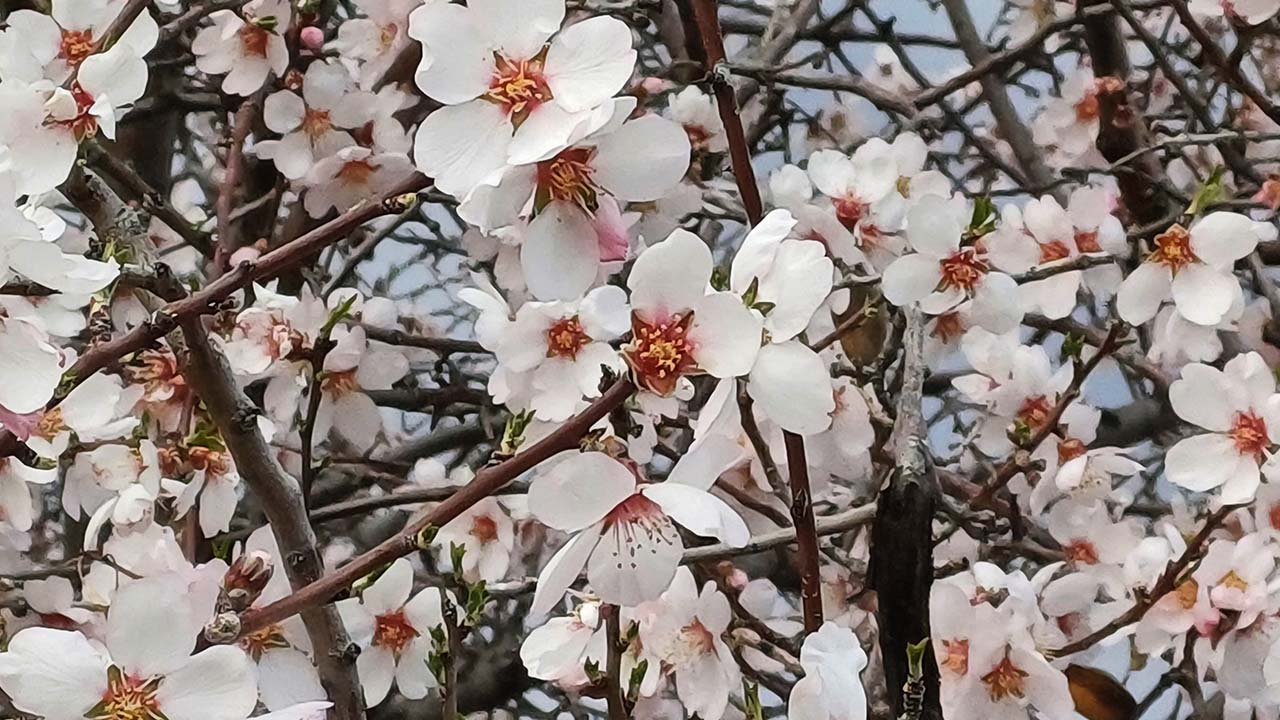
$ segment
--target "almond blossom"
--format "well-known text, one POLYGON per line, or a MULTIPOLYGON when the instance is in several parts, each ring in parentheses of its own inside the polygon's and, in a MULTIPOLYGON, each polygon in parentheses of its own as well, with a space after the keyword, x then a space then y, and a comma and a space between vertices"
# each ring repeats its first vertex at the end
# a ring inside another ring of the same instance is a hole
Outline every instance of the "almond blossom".
POLYGON ((337 63, 315 62, 309 66, 303 80, 301 96, 291 90, 282 90, 271 94, 265 99, 263 120, 269 129, 283 136, 280 140, 262 140, 253 147, 258 155, 272 160, 287 179, 297 180, 305 176, 316 161, 334 154, 354 142, 347 130, 364 125, 368 118, 369 95, 356 91, 347 71, 337 63))
MULTIPOLYGON (((125 0, 93 0, 89 2, 60 0, 50 3, 49 14, 25 9, 16 10, 5 17, 6 29, 0 33, 0 80, 19 80, 30 83, 46 80, 61 85, 75 73, 79 66, 95 49, 108 25, 116 19, 125 6, 125 0)), ((156 45, 158 33, 158 26, 150 11, 145 9, 115 42, 131 48, 134 55, 142 58, 156 45)))
POLYGON ((805 676, 795 684, 788 699, 788 716, 800 720, 863 720, 866 716, 867 699, 859 676, 867 664, 867 657, 856 635, 850 630, 827 620, 816 632, 807 636, 801 649, 800 662, 805 671, 805 676))
POLYGON ((190 47, 196 58, 196 66, 202 72, 212 75, 225 75, 221 84, 223 91, 232 94, 247 96, 261 88, 271 74, 283 76, 289 64, 289 53, 284 38, 292 23, 292 13, 289 3, 282 0, 253 0, 240 8, 240 15, 233 10, 217 10, 209 15, 212 25, 201 30, 190 47))
POLYGON ((1257 223, 1242 215, 1215 211, 1186 228, 1177 223, 1154 238, 1151 254, 1122 282, 1117 295, 1117 310, 1126 323, 1141 324, 1152 318, 1162 303, 1172 297, 1179 313, 1189 321, 1203 325, 1215 325, 1221 320, 1242 292, 1231 272, 1234 262, 1252 253, 1259 241, 1273 239, 1276 235, 1275 227, 1257 223))
MULTIPOLYGON (((684 548, 676 523, 698 535, 713 537, 736 547, 746 543, 750 535, 738 514, 704 487, 673 481, 658 483, 643 482, 637 468, 601 452, 569 452, 561 455, 554 465, 537 475, 529 491, 529 510, 542 524, 574 535, 545 566, 540 575, 531 613, 541 616, 555 606, 585 567, 592 589, 603 602, 630 607, 658 597, 671 584, 684 548)), ((715 478, 699 478, 707 487, 715 478)))
POLYGON ((423 93, 447 106, 429 116, 420 126, 415 142, 415 159, 420 170, 432 177, 441 190, 462 199, 478 185, 495 182, 507 165, 528 164, 554 155, 577 140, 596 109, 614 95, 630 77, 636 57, 627 25, 609 16, 593 17, 560 30, 565 14, 564 0, 520 2, 513 0, 475 0, 466 6, 432 2, 412 12, 408 34, 423 44, 423 57, 415 78, 423 93))
POLYGON ((1169 401, 1179 417, 1210 432, 1185 438, 1169 449, 1166 460, 1166 475, 1171 482, 1193 491, 1206 492, 1222 487, 1220 499, 1224 505, 1252 501, 1260 482, 1260 472, 1272 473, 1270 450, 1280 439, 1280 397, 1275 392, 1275 377, 1257 353, 1236 356, 1221 369, 1193 362, 1183 368, 1182 377, 1170 386, 1169 401))
POLYGON ((53 720, 72 720, 86 717, 104 720, 131 720, 138 718, 181 720, 241 720, 250 716, 257 702, 257 691, 249 661, 237 647, 214 646, 191 655, 203 622, 175 589, 170 578, 161 577, 135 583, 118 592, 107 614, 104 642, 95 644, 79 632, 38 627, 25 629, 13 637, 4 653, 0 653, 0 685, 19 710, 53 720))
POLYGON ((435 679, 427 665, 427 656, 432 650, 431 630, 443 623, 441 592, 435 588, 425 588, 412 597, 413 569, 408 560, 400 557, 357 597, 342 600, 336 605, 354 642, 361 647, 361 652, 356 661, 366 705, 372 708, 384 702, 394 681, 400 693, 411 699, 421 699, 435 684, 435 679))

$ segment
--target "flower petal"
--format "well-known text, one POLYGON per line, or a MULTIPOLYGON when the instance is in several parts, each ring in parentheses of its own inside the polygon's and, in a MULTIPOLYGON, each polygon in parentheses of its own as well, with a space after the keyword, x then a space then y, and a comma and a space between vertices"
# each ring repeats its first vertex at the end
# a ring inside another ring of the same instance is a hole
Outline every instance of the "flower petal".
POLYGON ((528 511, 546 526, 565 531, 576 531, 598 522, 618 505, 635 493, 636 479, 632 472, 616 460, 603 453, 597 452, 578 453, 571 451, 567 457, 537 477, 531 485, 528 496, 528 511))

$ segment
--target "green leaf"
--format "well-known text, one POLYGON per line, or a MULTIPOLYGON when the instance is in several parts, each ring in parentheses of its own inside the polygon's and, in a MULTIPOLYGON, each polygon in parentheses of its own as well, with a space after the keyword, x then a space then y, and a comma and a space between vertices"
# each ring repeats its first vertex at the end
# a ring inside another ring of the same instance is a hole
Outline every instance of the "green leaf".
POLYGON ((353 294, 332 311, 320 331, 320 337, 328 337, 337 324, 347 319, 351 316, 351 310, 359 295, 353 294))
POLYGON ((1187 210, 1187 215, 1198 216, 1209 206, 1221 199, 1225 192, 1222 181, 1225 170, 1225 166, 1216 166, 1204 183, 1197 189, 1187 210))

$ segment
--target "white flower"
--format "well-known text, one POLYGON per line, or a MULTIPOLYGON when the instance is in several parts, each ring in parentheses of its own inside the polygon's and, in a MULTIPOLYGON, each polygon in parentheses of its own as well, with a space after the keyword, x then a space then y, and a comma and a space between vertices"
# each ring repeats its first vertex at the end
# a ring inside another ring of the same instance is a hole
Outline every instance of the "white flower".
POLYGON ((795 684, 788 699, 788 717, 797 720, 863 720, 866 716, 867 698, 859 676, 867 664, 867 657, 857 637, 851 630, 827 620, 818 631, 807 636, 801 649, 800 662, 806 675, 795 684))
POLYGON ((423 93, 445 105, 421 122, 415 142, 415 163, 441 190, 462 199, 478 185, 493 182, 508 164, 523 164, 550 157, 582 137, 594 110, 614 95, 631 76, 636 57, 629 28, 615 17, 597 16, 575 24, 557 33, 565 15, 564 0, 477 0, 465 6, 437 2, 417 9, 411 14, 409 34, 423 44, 423 57, 415 78, 423 93))
POLYGON ((449 567, 453 545, 461 546, 464 551, 461 570, 464 578, 471 582, 482 580, 491 583, 501 580, 506 575, 514 542, 514 525, 511 518, 494 497, 483 499, 440 528, 434 542, 438 549, 442 564, 449 567))
POLYGON ((393 562, 382 575, 357 598, 342 599, 337 605, 353 641, 362 648, 356 662, 367 706, 376 706, 385 699, 394 681, 401 694, 410 699, 421 699, 437 683, 426 661, 432 649, 431 629, 443 623, 441 592, 438 588, 426 588, 410 599, 413 583, 413 569, 408 560, 401 558, 393 562))
POLYGON ((409 41, 408 29, 410 13, 423 4, 422 0, 354 0, 352 4, 363 13, 363 17, 353 17, 340 24, 334 46, 344 58, 348 57, 361 61, 359 76, 362 88, 370 88, 380 79, 409 41))
POLYGON ((532 630, 521 645, 520 656, 531 677, 559 683, 576 679, 580 675, 584 675, 582 668, 583 657, 600 626, 599 601, 589 600, 578 605, 570 615, 552 618, 542 625, 532 630))
POLYGON ((284 136, 279 140, 264 140, 254 145, 254 152, 261 157, 271 159, 286 178, 296 180, 304 177, 318 159, 325 158, 354 143, 350 134, 343 131, 361 126, 369 119, 369 107, 373 99, 371 95, 356 90, 345 68, 336 63, 317 61, 308 66, 303 83, 301 96, 290 90, 282 90, 267 96, 263 109, 263 120, 269 129, 284 136))
POLYGON ((90 376, 68 393, 57 406, 44 412, 38 424, 26 441, 27 446, 41 458, 56 460, 67 450, 73 432, 80 442, 91 442, 118 438, 130 432, 138 423, 138 418, 127 416, 129 409, 120 407, 122 400, 122 382, 119 376, 99 372, 90 376))
POLYGON ((1165 471, 1170 482, 1197 492, 1206 492, 1222 486, 1221 502, 1226 505, 1252 501, 1260 481, 1260 464, 1270 477, 1273 472, 1269 452, 1280 440, 1280 395, 1275 394, 1275 376, 1257 352, 1234 357, 1221 369, 1194 362, 1185 366, 1180 379, 1172 383, 1169 390, 1170 404, 1179 417, 1210 432, 1183 439, 1167 451, 1165 471))
POLYGON ((342 212, 364 200, 382 198, 413 174, 413 167, 408 158, 400 153, 381 152, 354 145, 341 148, 335 153, 316 162, 302 180, 306 190, 304 205, 308 213, 315 218, 322 218, 331 208, 342 212))
MULTIPOLYGON (((102 40, 102 33, 117 17, 126 4, 124 0, 59 0, 51 3, 50 14, 29 10, 16 10, 5 18, 6 29, 0 33, 0 80, 19 80, 30 83, 46 80, 62 85, 92 52, 96 43, 102 40)), ((144 57, 155 45, 158 38, 158 27, 149 10, 144 9, 114 44, 128 46, 137 57, 144 57)))
MULTIPOLYGON (((602 452, 564 452, 552 467, 540 473, 531 486, 528 499, 530 512, 543 524, 575 535, 550 560, 540 575, 531 613, 539 616, 552 609, 585 566, 592 589, 606 603, 631 606, 657 598, 670 583, 684 550, 675 522, 698 535, 714 537, 737 547, 747 542, 750 533, 737 513, 702 487, 671 481, 653 484, 639 484, 637 471, 602 452)), ((714 478, 700 478, 708 488, 714 478)))
POLYGON ((253 0, 241 8, 242 17, 231 10, 218 10, 209 15, 213 25, 201 30, 192 43, 191 49, 196 57, 196 66, 202 72, 212 75, 226 74, 221 86, 225 93, 248 96, 263 86, 270 74, 283 76, 289 64, 289 53, 284 37, 292 22, 290 4, 285 0, 253 0))
POLYGON ((745 306, 739 296, 731 292, 706 292, 714 264, 710 250, 701 239, 686 230, 676 230, 664 241, 647 249, 636 261, 626 282, 632 293, 632 340, 622 350, 638 387, 663 397, 672 396, 681 377, 702 372, 721 379, 746 375, 754 365, 759 352, 763 321, 759 315, 745 306))
MULTIPOLYGON (((247 634, 240 638, 238 644, 255 664, 260 695, 268 710, 281 711, 301 702, 325 700, 325 691, 321 685, 318 673, 310 657, 312 650, 305 626, 300 617, 295 615, 280 622, 247 634)), ((292 591, 287 575, 281 564, 282 557, 270 526, 263 526, 250 535, 244 547, 244 553, 261 552, 269 556, 274 564, 274 572, 253 606, 261 607, 288 596, 292 591)))
POLYGON ((682 126, 687 134, 693 149, 697 151, 713 153, 722 153, 728 151, 728 144, 722 121, 719 115, 715 99, 696 86, 691 85, 672 95, 668 99, 667 116, 682 126))
POLYGON ((1189 321, 1202 325, 1217 325, 1243 293, 1231 270, 1235 262, 1253 252, 1259 241, 1272 239, 1277 235, 1274 227, 1235 213, 1215 212, 1194 223, 1189 230, 1177 224, 1155 237, 1153 251, 1121 284, 1117 297, 1117 311, 1127 323, 1138 325, 1154 317, 1161 304, 1171 296, 1180 314, 1189 321))
POLYGON ((16 634, 0 658, 0 685, 19 710, 51 720, 166 718, 170 720, 242 720, 250 715, 258 700, 251 666, 242 651, 232 646, 214 646, 191 656, 203 621, 187 603, 183 592, 169 576, 134 582, 118 592, 107 615, 104 643, 95 645, 79 632, 30 627, 16 634))
POLYGON ((508 320, 507 304, 498 297, 480 289, 469 288, 458 293, 461 299, 481 309, 482 315, 477 324, 477 335, 485 347, 494 351, 499 364, 490 380, 490 391, 497 402, 511 405, 518 399, 534 411, 539 419, 555 422, 565 420, 582 406, 584 398, 599 397, 604 366, 620 372, 624 367, 621 358, 608 342, 626 333, 630 326, 630 316, 625 291, 615 286, 602 286, 591 290, 584 298, 563 302, 526 302, 517 312, 514 320, 508 320))
POLYGON ((1210 602, 1215 609, 1240 612, 1238 627, 1247 627, 1263 612, 1267 610, 1271 591, 1267 584, 1275 568, 1274 552, 1265 535, 1254 533, 1245 536, 1238 541, 1220 539, 1212 542, 1192 577, 1199 586, 1207 588, 1210 602))
POLYGON ((767 341, 759 351, 749 374, 748 391, 766 415, 786 430, 807 435, 824 431, 829 428, 836 403, 830 386, 826 364, 820 356, 797 338, 831 292, 833 265, 821 243, 809 240, 786 239, 796 222, 786 210, 771 211, 748 235, 732 261, 729 288, 757 307, 766 307, 763 325, 767 341))
POLYGON ((635 106, 633 98, 614 100, 612 115, 601 115, 602 129, 554 155, 508 170, 496 187, 478 187, 458 212, 485 231, 518 223, 518 217, 533 212, 524 235, 520 258, 529 290, 541 300, 570 299, 581 296, 596 280, 602 263, 625 260, 631 245, 620 209, 622 202, 655 202, 673 189, 688 170, 690 151, 687 135, 673 122, 652 114, 622 123, 635 106))
POLYGON ((15 381, 0 383, 0 406, 9 413, 23 415, 42 410, 53 395, 63 376, 62 356, 39 329, 25 321, 14 319, 0 319, 0 369, 11 378, 21 378, 21 382, 15 381))
POLYGON ((1031 708, 1047 718, 1071 717, 1074 706, 1065 676, 1047 662, 1038 651, 1023 619, 1001 608, 997 609, 982 601, 973 606, 958 588, 948 583, 935 583, 930 596, 931 640, 941 675, 941 697, 944 715, 961 720, 1020 720, 1030 717, 1031 708))
MULTIPOLYGON (((975 314, 975 318, 1001 318, 1008 314, 1008 307, 1017 307, 1016 284, 1008 275, 991 270, 987 255, 980 246, 968 245, 961 247, 961 239, 969 224, 970 214, 964 199, 928 195, 916 201, 907 213, 907 237, 915 252, 901 256, 887 267, 883 273, 882 288, 885 298, 894 305, 903 306, 918 303, 922 311, 931 315, 943 314, 970 299, 977 305, 993 308, 992 312, 975 314)), ((994 331, 1002 328, 988 327, 994 331)))
POLYGON ((700 593, 692 574, 687 568, 680 568, 670 585, 659 600, 644 607, 645 616, 640 629, 642 644, 662 662, 664 668, 675 676, 677 695, 689 712, 707 720, 720 720, 727 709, 729 695, 739 684, 740 672, 736 661, 722 637, 728 628, 732 615, 727 598, 716 587, 714 581, 707 581, 700 593))
POLYGON ((0 83, 0 104, 7 109, 0 121, 0 146, 7 147, 10 163, 15 174, 18 192, 37 195, 51 190, 67 178, 76 159, 79 142, 100 132, 109 139, 114 139, 117 116, 144 93, 148 77, 147 65, 129 45, 117 44, 107 51, 84 58, 71 88, 56 87, 46 81, 29 85, 16 79, 0 83))

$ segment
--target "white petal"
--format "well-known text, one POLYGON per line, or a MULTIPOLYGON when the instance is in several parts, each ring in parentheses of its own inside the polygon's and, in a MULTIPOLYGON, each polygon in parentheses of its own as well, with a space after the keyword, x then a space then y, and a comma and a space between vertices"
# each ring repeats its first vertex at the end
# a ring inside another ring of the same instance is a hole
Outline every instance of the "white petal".
POLYGON ((1121 318, 1132 325, 1139 325, 1154 317, 1161 303, 1169 297, 1172 278, 1168 269, 1159 263, 1144 262, 1123 281, 1117 293, 1117 311, 1121 318))
POLYGON ((748 392, 767 416, 786 430, 804 435, 821 432, 830 426, 835 403, 826 365, 819 355, 796 340, 780 344, 770 344, 762 348, 749 377, 748 392))
POLYGON ((553 555, 538 577, 537 588, 529 612, 530 617, 543 617, 562 600, 565 592, 579 576, 598 542, 604 525, 597 523, 581 531, 573 537, 553 555))
POLYGON ((272 131, 283 135, 291 132, 301 125, 306 115, 306 106, 302 99, 294 92, 287 90, 282 90, 268 96, 263 107, 263 119, 268 128, 272 131))
POLYGON ((1180 270, 1174 277, 1172 283, 1172 295, 1180 314, 1191 322, 1208 326, 1217 325, 1231 308, 1234 300, 1241 292, 1238 281, 1230 272, 1219 271, 1201 263, 1193 263, 1180 270))
POLYGON ((215 646, 198 653, 180 668, 166 675, 157 692, 157 699, 161 710, 169 720, 241 720, 251 713, 257 702, 257 689, 250 662, 237 646, 215 646))
POLYGON ((922 300, 935 290, 941 280, 941 269, 936 258, 916 253, 900 257, 887 267, 883 273, 881 286, 885 297, 888 301, 900 307, 922 300))
POLYGON ((448 105, 461 104, 476 98, 488 90, 495 66, 493 47, 478 23, 479 14, 474 10, 449 3, 430 3, 417 8, 410 16, 409 35, 423 44, 423 56, 415 77, 418 87, 428 96, 448 105))
POLYGON ((259 690, 263 702, 270 711, 283 710, 295 704, 310 701, 324 700, 326 696, 315 667, 306 655, 294 648, 275 648, 264 653, 258 665, 259 690))
POLYGON ((530 224, 521 251, 521 260, 530 292, 541 300, 566 300, 579 298, 591 286, 597 275, 599 266, 599 247, 594 230, 585 214, 573 204, 552 201, 530 224))
POLYGON ((1181 440, 1169 450, 1166 456, 1166 474, 1170 482, 1193 491, 1202 492, 1211 490, 1223 484, 1235 470, 1238 455, 1231 439, 1224 435, 1209 433, 1181 440))
POLYGON ((705 537, 713 537, 733 547, 741 547, 750 540, 750 533, 741 516, 723 501, 706 491, 679 483, 665 482, 645 486, 642 491, 645 496, 655 501, 672 520, 693 533, 705 537))
POLYGON ((592 162, 595 172, 594 178, 605 189, 620 200, 632 202, 653 201, 665 195, 678 183, 688 170, 691 150, 688 135, 681 126, 658 115, 644 115, 624 124, 616 131, 600 139, 597 145, 597 153, 592 162))
POLYGON ((1232 396, 1222 372, 1215 368, 1199 363, 1191 363, 1183 367, 1181 378, 1171 384, 1169 390, 1170 404, 1178 416, 1207 430, 1225 432, 1230 429, 1234 414, 1239 408, 1232 401, 1232 396))
POLYGON ((765 326, 775 342, 793 338, 807 327, 813 315, 826 299, 832 288, 833 265, 822 244, 814 241, 788 240, 780 246, 774 260, 774 266, 766 281, 760 285, 760 299, 775 305, 765 317, 765 326))
POLYGON ((685 230, 677 229, 666 240, 645 250, 637 259, 628 278, 628 286, 632 291, 632 305, 650 319, 690 309, 704 294, 714 265, 710 250, 699 237, 685 230))
POLYGON ((631 32, 627 25, 616 18, 602 15, 579 22, 560 32, 553 41, 548 51, 546 61, 546 78, 556 102, 572 112, 589 109, 604 102, 614 95, 630 77, 635 64, 636 53, 631 46, 632 41, 631 32))
POLYGON ((625 607, 633 607, 643 602, 657 599, 670 584, 683 553, 683 546, 675 526, 665 514, 656 511, 632 522, 624 520, 612 523, 606 528, 588 562, 588 579, 592 588, 603 601, 625 607))
POLYGON ((398 558, 362 594, 361 599, 366 609, 375 616, 397 611, 405 605, 412 591, 413 581, 413 571, 411 563, 406 558, 398 558))
POLYGON ((364 694, 366 706, 371 708, 377 706, 386 698, 395 676, 395 657, 390 649, 379 646, 373 646, 363 651, 356 659, 357 669, 364 694))
POLYGON ((146 676, 162 674, 185 663, 195 645, 203 620, 194 617, 193 610, 184 600, 185 591, 174 575, 146 578, 126 585, 117 591, 107 615, 106 643, 114 662, 130 672, 146 676), (155 632, 158 627, 166 628, 166 632, 155 632))
POLYGON ((730 275, 730 289, 738 293, 744 293, 749 287, 752 281, 767 275, 772 267, 779 247, 796 225, 796 219, 787 210, 774 210, 769 213, 749 232, 733 258, 730 275))
POLYGON ((1227 268, 1237 260, 1244 257, 1254 250, 1258 241, 1254 221, 1244 215, 1228 212, 1213 212, 1194 224, 1190 230, 1190 247, 1205 263, 1218 268, 1227 268))
POLYGON ((528 498, 529 511, 542 523, 556 529, 567 531, 576 531, 599 521, 619 504, 635 493, 636 479, 632 472, 616 460, 600 452, 574 453, 537 477, 530 487, 528 498))
POLYGON ((509 118, 497 104, 477 100, 461 105, 443 107, 428 115, 420 125, 415 138, 414 159, 417 166, 423 173, 434 178, 438 189, 462 199, 478 185, 496 178, 505 166, 513 129, 509 118))
POLYGON ((750 371, 760 347, 763 324, 759 315, 745 306, 735 293, 717 292, 702 297, 695 305, 693 322, 688 334, 693 346, 692 353, 700 368, 714 377, 721 378, 741 376, 750 371))
POLYGON ((108 660, 80 633, 37 627, 20 630, 13 638, 4 653, 0 654, 0 687, 12 700, 17 709, 53 720, 71 720, 79 718, 100 701, 106 689, 108 660))
POLYGON ((480 20, 484 30, 493 40, 496 47, 513 60, 530 58, 540 50, 548 38, 560 28, 565 16, 565 3, 561 0, 476 0, 467 4, 480 20))

